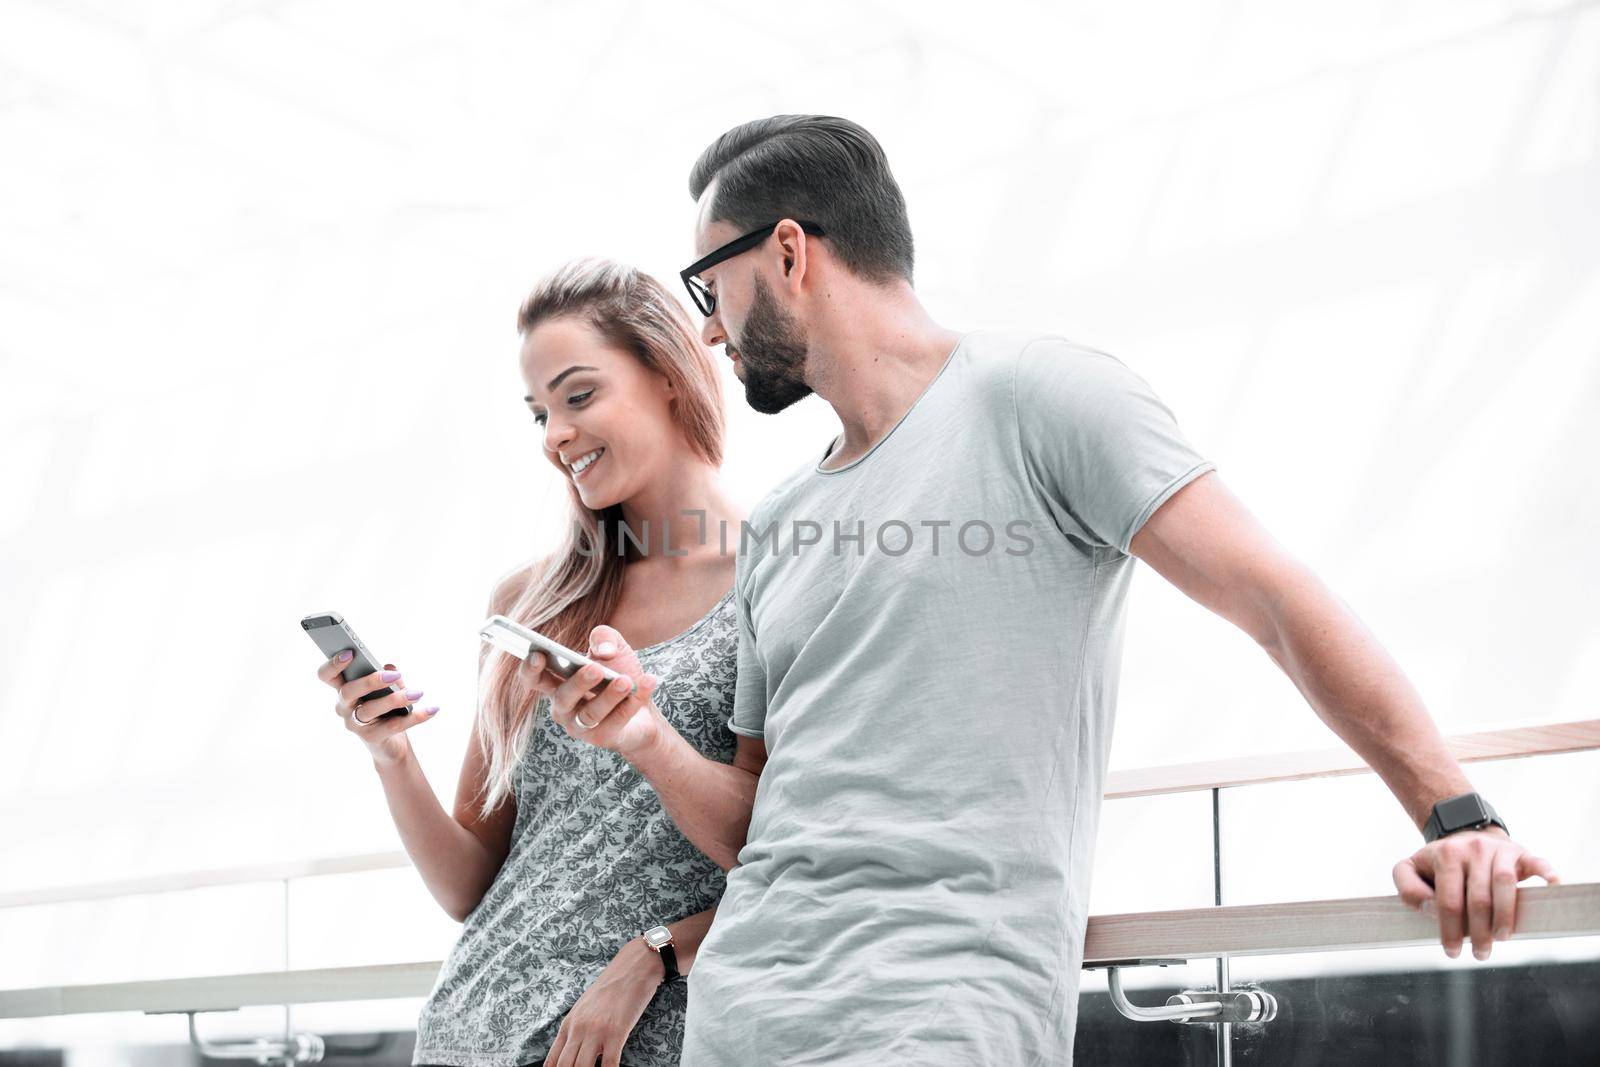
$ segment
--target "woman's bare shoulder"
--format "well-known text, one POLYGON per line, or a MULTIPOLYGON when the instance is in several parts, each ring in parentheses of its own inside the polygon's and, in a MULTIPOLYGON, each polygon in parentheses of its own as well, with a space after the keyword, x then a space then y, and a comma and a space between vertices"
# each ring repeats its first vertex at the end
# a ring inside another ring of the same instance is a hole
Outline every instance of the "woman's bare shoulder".
POLYGON ((509 614, 510 610, 528 587, 534 576, 541 572, 549 561, 545 559, 526 562, 509 571, 498 580, 491 597, 489 614, 509 614))

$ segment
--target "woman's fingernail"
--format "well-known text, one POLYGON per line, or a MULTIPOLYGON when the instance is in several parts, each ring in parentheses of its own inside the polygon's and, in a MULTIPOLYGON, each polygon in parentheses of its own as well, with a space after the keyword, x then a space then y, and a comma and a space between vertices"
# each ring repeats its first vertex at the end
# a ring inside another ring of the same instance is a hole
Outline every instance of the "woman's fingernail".
POLYGON ((395 670, 387 670, 380 673, 380 680, 386 682, 393 682, 401 677, 400 672, 395 670))
POLYGON ((424 691, 416 689, 408 689, 405 694, 407 699, 413 701, 421 697, 424 691))
POLYGON ((616 651, 615 646, 611 641, 603 642, 596 646, 595 651, 601 655, 611 655, 616 651))
POLYGON ((424 713, 431 716, 435 714, 439 711, 439 707, 435 706, 432 706, 424 709, 424 713))
POLYGON ((339 653, 338 658, 338 662, 347 662, 353 658, 353 650, 346 650, 339 653))

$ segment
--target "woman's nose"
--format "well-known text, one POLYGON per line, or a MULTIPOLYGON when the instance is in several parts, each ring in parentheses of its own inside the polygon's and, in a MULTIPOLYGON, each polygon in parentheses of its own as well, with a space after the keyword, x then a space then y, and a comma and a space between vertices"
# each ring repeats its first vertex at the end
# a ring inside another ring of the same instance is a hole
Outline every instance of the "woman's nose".
POLYGON ((575 436, 575 428, 567 420, 558 420, 552 416, 548 418, 545 430, 545 448, 552 453, 558 452, 563 445, 571 441, 575 436))

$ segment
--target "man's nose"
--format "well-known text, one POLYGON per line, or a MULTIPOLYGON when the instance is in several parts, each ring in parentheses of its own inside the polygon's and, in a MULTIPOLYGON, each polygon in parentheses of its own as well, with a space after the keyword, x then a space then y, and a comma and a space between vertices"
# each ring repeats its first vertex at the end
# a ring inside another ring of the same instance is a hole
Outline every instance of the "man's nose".
POLYGON ((702 328, 702 340, 709 347, 726 342, 726 337, 721 325, 719 312, 715 312, 705 320, 702 328))

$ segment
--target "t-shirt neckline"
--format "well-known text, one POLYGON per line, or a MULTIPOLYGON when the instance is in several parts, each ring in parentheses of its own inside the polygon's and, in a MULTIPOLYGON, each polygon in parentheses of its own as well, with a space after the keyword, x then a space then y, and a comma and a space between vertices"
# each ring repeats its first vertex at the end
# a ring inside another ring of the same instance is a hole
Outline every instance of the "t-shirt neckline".
POLYGON ((860 465, 878 451, 896 432, 945 374, 956 354, 969 336, 971 331, 960 335, 935 376, 929 381, 908 408, 890 429, 861 456, 842 467, 833 469, 825 469, 822 465, 831 454, 838 438, 830 442, 823 455, 813 467, 815 473, 826 476, 845 473, 860 465))

